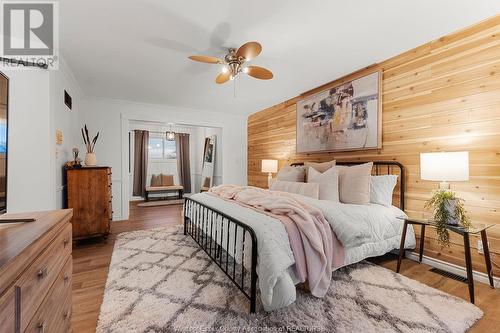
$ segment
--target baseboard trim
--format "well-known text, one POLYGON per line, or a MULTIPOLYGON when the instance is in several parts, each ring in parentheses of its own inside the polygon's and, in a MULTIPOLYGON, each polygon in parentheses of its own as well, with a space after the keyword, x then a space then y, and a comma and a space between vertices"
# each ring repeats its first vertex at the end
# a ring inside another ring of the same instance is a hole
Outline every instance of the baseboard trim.
MULTIPOLYGON (((465 267, 446 262, 441 260, 424 255, 421 262, 430 266, 456 274, 461 276, 466 277, 467 275, 465 267)), ((473 271, 473 277, 475 282, 479 282, 489 284, 489 280, 487 274, 481 272, 473 271)), ((418 262, 419 257, 418 254, 410 251, 406 251, 406 258, 418 262)), ((500 277, 494 276, 494 284, 495 288, 500 288, 500 277)))

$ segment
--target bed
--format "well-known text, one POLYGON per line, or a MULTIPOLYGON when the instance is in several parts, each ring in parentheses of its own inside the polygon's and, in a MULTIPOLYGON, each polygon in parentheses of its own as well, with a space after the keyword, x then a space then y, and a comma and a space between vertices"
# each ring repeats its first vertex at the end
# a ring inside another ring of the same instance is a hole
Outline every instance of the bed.
MULTIPOLYGON (((255 312, 258 293, 264 310, 268 311, 291 305, 295 300, 297 279, 294 275, 292 268, 295 262, 286 231, 281 223, 277 219, 242 206, 205 193, 199 193, 186 199, 184 207, 184 233, 191 236, 228 277, 250 301, 250 313, 255 312)), ((399 248, 403 224, 399 216, 404 214, 404 168, 400 163, 393 161, 376 161, 371 174, 376 175, 398 174, 398 185, 392 196, 396 206, 388 207, 374 204, 366 205, 353 205, 309 198, 298 195, 298 199, 321 210, 338 239, 342 242, 345 250, 344 267, 370 257, 379 256, 399 248)), ((408 227, 405 248, 415 248, 415 240, 413 229, 408 227)), ((338 165, 355 165, 363 162, 337 162, 338 165)))

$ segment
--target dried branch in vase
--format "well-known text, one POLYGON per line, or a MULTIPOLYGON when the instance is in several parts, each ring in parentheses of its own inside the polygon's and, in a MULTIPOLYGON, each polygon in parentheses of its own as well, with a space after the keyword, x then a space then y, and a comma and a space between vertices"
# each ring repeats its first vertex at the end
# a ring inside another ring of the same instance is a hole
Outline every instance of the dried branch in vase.
POLYGON ((87 127, 85 123, 84 128, 81 129, 81 133, 86 147, 87 153, 93 153, 94 151, 95 145, 99 136, 99 132, 98 131, 96 135, 91 141, 90 139, 89 132, 87 127))

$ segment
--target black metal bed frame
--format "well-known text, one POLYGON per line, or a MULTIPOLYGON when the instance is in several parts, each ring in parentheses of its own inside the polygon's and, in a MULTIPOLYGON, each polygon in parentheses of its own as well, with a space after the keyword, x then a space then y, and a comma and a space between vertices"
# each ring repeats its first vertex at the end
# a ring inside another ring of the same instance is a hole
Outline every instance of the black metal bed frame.
POLYGON ((185 198, 184 211, 184 234, 190 235, 198 244, 229 278, 250 301, 250 312, 255 314, 256 304, 256 289, 257 275, 256 271, 257 261, 257 238, 253 229, 240 221, 225 214, 214 208, 209 207, 197 201, 190 198, 185 198), (247 246, 251 246, 250 259, 250 269, 245 267, 245 257, 247 254, 245 250, 247 246), (250 243, 246 245, 248 232, 250 243), (238 243, 238 234, 242 239, 238 243))
MULTIPOLYGON (((257 292, 256 286, 257 280, 257 238, 253 229, 244 223, 216 209, 190 198, 185 198, 184 211, 184 234, 192 237, 196 242, 250 301, 250 313, 255 313, 257 292), (250 257, 250 267, 245 267, 245 258, 248 254, 248 246, 251 246, 250 257), (242 239, 238 243, 238 234, 242 239)), ((390 174, 394 166, 399 170, 399 181, 400 209, 404 210, 405 169, 401 163, 394 161, 374 161, 374 167, 375 175, 390 174), (386 167, 387 173, 384 173, 386 167)), ((336 165, 357 165, 367 162, 351 162, 337 161, 336 165)), ((300 166, 304 163, 292 163, 291 166, 300 166)))

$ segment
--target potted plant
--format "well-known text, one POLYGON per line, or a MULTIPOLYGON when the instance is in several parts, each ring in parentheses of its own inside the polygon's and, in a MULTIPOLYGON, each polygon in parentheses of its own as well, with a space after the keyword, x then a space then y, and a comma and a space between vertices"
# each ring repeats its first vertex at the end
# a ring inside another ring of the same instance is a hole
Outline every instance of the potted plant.
POLYGON ((89 133, 86 124, 85 124, 81 131, 84 142, 86 146, 87 153, 85 157, 85 165, 88 166, 93 166, 97 165, 97 162, 96 157, 94 151, 95 145, 99 135, 98 131, 96 135, 91 141, 90 138, 89 133))
POLYGON ((464 227, 470 227, 470 219, 466 214, 463 199, 457 197, 453 191, 440 189, 434 192, 432 198, 425 203, 425 208, 429 208, 432 209, 434 214, 433 219, 436 224, 438 238, 438 242, 443 246, 449 246, 449 234, 446 228, 447 225, 460 225, 464 227))

